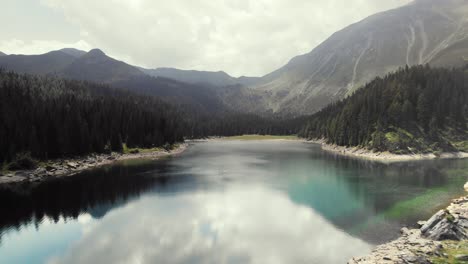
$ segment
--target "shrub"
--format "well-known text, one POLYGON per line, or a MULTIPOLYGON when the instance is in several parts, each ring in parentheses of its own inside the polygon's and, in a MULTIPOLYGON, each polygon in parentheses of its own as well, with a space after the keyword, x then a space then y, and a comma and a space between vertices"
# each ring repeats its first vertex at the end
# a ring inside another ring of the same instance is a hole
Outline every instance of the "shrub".
POLYGON ((16 155, 15 159, 8 165, 8 170, 31 170, 36 168, 37 166, 37 161, 30 156, 32 155, 28 152, 24 153, 21 153, 16 155))

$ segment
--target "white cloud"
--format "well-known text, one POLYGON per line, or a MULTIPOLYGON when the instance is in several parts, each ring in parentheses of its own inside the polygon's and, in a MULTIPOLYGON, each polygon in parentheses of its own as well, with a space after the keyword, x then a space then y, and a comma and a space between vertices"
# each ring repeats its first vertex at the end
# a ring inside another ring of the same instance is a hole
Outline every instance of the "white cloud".
POLYGON ((54 50, 65 48, 75 48, 86 51, 90 49, 91 47, 87 42, 83 40, 73 43, 66 43, 58 41, 40 40, 26 41, 15 39, 11 39, 13 40, 0 41, 0 50, 9 54, 42 54, 54 50))
POLYGON ((41 0, 48 6, 63 12, 68 21, 81 29, 81 37, 87 42, 120 59, 128 59, 130 63, 148 67, 174 67, 186 69, 211 70, 224 70, 233 75, 263 75, 280 67, 294 56, 308 52, 334 32, 373 13, 408 3, 411 0, 389 0, 385 1, 365 0, 302 0, 298 1, 282 0, 173 0, 169 1, 157 0, 110 0, 106 1, 84 0, 41 0))

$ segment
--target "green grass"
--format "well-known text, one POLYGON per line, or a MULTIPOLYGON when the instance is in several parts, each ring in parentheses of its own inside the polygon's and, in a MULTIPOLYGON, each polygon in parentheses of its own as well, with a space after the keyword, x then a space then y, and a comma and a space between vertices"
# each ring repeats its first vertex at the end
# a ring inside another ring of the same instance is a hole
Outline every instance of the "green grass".
POLYGON ((135 153, 133 152, 140 153, 148 153, 162 151, 172 150, 180 146, 178 145, 180 144, 176 144, 165 147, 147 148, 128 148, 126 144, 124 142, 123 147, 123 153, 126 154, 135 153))
POLYGON ((459 241, 461 242, 453 241, 448 241, 443 243, 443 247, 442 252, 448 255, 445 257, 435 257, 431 259, 432 263, 437 264, 457 264, 468 263, 468 261, 462 261, 456 260, 455 256, 460 255, 468 255, 468 241, 459 241))
POLYGON ((445 187, 441 187, 435 189, 429 190, 420 195, 410 199, 402 201, 397 203, 389 209, 384 212, 384 216, 386 217, 398 219, 398 218, 414 214, 416 210, 423 210, 428 206, 428 201, 435 199, 440 199, 440 196, 445 194, 447 191, 445 187))
POLYGON ((7 174, 11 171, 8 170, 8 165, 9 165, 6 161, 1 164, 0 172, 3 174, 7 174))
POLYGON ((397 133, 393 132, 389 132, 385 134, 385 138, 391 143, 398 143, 400 140, 399 135, 397 133))
POLYGON ((165 149, 159 148, 147 148, 149 149, 141 148, 124 148, 123 153, 125 154, 129 154, 136 151, 138 153, 147 153, 159 151, 163 151, 165 149))
POLYGON ((294 135, 286 136, 282 136, 264 135, 241 135, 243 136, 238 136, 226 137, 222 139, 225 140, 299 140, 299 138, 298 137, 294 135))
POLYGON ((468 152, 468 139, 467 141, 463 141, 453 142, 452 143, 456 149, 458 149, 460 151, 468 152))

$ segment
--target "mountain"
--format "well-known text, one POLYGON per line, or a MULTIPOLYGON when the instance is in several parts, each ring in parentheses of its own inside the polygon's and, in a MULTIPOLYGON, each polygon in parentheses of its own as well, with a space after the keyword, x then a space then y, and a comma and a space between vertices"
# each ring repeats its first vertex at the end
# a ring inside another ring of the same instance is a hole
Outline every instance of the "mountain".
POLYGON ((103 83, 110 83, 130 79, 139 76, 145 76, 146 74, 139 70, 139 69, 124 62, 116 60, 108 56, 99 49, 94 49, 88 52, 70 48, 66 48, 61 50, 53 51, 39 55, 9 55, 0 57, 0 67, 20 73, 36 74, 43 75, 55 75, 69 79, 84 80, 103 83))
POLYGON ((204 84, 187 83, 162 77, 153 77, 144 73, 143 71, 136 67, 112 58, 108 56, 102 51, 98 49, 94 49, 86 53, 82 51, 73 49, 64 49, 40 55, 12 55, 0 57, 0 67, 16 72, 43 75, 52 75, 67 79, 78 80, 84 80, 99 83, 105 83, 117 88, 128 90, 140 94, 159 97, 174 104, 183 105, 187 112, 208 114, 212 112, 216 113, 231 110, 230 105, 224 104, 220 94, 223 89, 216 89, 214 85, 204 84))
POLYGON ((62 70, 63 76, 70 79, 86 80, 89 81, 105 83, 110 83, 130 79, 139 76, 145 76, 145 74, 137 68, 126 63, 107 56, 105 53, 98 49, 94 49, 77 58, 69 65, 62 70))
POLYGON ((148 74, 155 77, 163 77, 172 79, 183 82, 195 84, 207 84, 215 86, 225 86, 238 84, 247 85, 254 85, 261 78, 255 77, 247 77, 243 76, 238 78, 233 77, 222 71, 214 72, 204 71, 186 70, 182 70, 171 68, 158 68, 156 69, 142 69, 142 71, 148 74))
POLYGON ((205 114, 216 113, 225 111, 226 107, 216 91, 215 87, 197 84, 190 84, 166 78, 158 77, 157 78, 146 75, 142 76, 134 76, 134 77, 113 82, 112 86, 119 88, 124 89, 143 95, 160 97, 173 104, 179 105, 183 105, 188 112, 193 112, 205 114))
POLYGON ((379 151, 388 151, 399 154, 451 152, 459 151, 468 152, 468 73, 463 69, 454 69, 432 68, 420 65, 402 69, 383 78, 378 77, 349 97, 325 108, 311 117, 302 130, 301 136, 316 139, 326 139, 328 143, 344 146, 362 147, 379 151))
POLYGON ((82 56, 83 55, 87 53, 87 52, 80 50, 72 48, 65 48, 58 51, 61 51, 72 56, 77 58, 82 56))
POLYGON ((5 56, 8 55, 4 53, 0 51, 0 56, 5 56))
POLYGON ((341 99, 348 95, 377 76, 382 76, 405 65, 429 64, 443 67, 460 66, 468 57, 468 21, 466 17, 468 10, 468 1, 462 0, 417 0, 405 6, 371 16, 336 33, 320 45, 307 54, 295 57, 285 66, 263 77, 259 84, 251 87, 258 91, 264 91, 260 95, 265 97, 263 107, 276 112, 284 112, 296 114, 308 114, 316 112, 331 102, 341 99))
POLYGON ((45 54, 37 55, 12 55, 0 56, 0 67, 13 71, 21 73, 40 74, 54 74, 60 72, 64 68, 75 60, 75 57, 61 51, 52 51, 45 54))

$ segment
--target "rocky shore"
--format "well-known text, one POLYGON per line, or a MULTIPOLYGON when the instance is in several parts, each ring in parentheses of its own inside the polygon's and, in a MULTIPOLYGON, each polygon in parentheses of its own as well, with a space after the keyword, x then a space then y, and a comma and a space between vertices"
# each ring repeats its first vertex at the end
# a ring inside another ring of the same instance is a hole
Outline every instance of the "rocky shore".
POLYGON ((156 159, 168 156, 180 154, 187 148, 188 144, 183 143, 177 146, 173 149, 169 151, 163 150, 147 152, 124 154, 119 153, 105 154, 93 154, 83 157, 71 159, 62 159, 47 161, 34 170, 25 170, 5 173, 4 176, 0 171, 0 185, 4 185, 22 183, 36 183, 53 178, 73 176, 74 175, 85 170, 111 164, 122 160, 141 159, 156 159))
POLYGON ((412 229, 402 228, 401 233, 401 237, 389 243, 381 245, 374 249, 370 255, 362 257, 354 257, 347 263, 351 264, 396 263, 400 264, 411 263, 427 264, 434 263, 468 263, 468 196, 454 200, 445 210, 439 211, 427 221, 418 222, 420 229, 412 229))
POLYGON ((323 150, 333 153, 345 156, 363 159, 383 162, 388 163, 406 161, 424 160, 441 159, 468 158, 468 153, 464 152, 448 153, 442 153, 438 155, 430 153, 428 154, 395 154, 388 152, 375 152, 367 149, 356 147, 347 147, 327 144, 324 140, 313 140, 308 142, 319 144, 321 145, 323 150))

